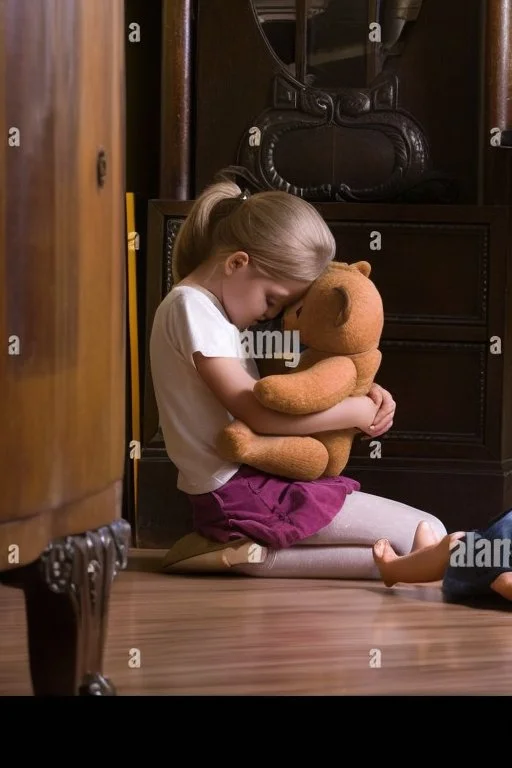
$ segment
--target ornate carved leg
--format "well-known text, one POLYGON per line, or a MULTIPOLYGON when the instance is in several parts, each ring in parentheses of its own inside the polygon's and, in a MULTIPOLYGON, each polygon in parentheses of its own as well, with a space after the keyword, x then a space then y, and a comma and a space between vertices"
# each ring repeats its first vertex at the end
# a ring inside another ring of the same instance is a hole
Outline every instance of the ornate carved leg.
POLYGON ((115 689, 111 682, 103 676, 103 654, 106 632, 111 584, 117 573, 126 567, 130 535, 130 525, 120 518, 107 527, 53 541, 35 563, 11 574, 16 584, 24 590, 26 607, 31 675, 35 695, 115 695, 115 689))

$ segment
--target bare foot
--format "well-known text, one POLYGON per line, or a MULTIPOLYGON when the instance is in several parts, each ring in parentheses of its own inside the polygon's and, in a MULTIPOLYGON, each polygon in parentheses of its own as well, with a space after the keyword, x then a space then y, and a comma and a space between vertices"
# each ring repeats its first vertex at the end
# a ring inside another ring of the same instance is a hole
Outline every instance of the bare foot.
POLYGON ((499 575, 491 584, 491 588, 507 600, 512 601, 512 572, 507 572, 499 575))
POLYGON ((396 579, 393 578, 393 563, 398 557, 387 539, 379 539, 375 544, 373 548, 373 554, 374 560, 379 570, 382 580, 387 587, 391 587, 396 583, 396 579))
POLYGON ((415 534, 412 546, 411 552, 413 552, 423 548, 437 544, 442 537, 438 537, 429 523, 425 521, 421 521, 418 525, 415 534))

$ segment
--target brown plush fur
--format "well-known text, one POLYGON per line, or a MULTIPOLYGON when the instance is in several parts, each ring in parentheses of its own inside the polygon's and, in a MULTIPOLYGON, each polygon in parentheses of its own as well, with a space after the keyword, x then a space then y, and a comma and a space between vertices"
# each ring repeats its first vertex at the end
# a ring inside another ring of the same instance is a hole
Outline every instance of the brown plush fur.
MULTIPOLYGON (((256 383, 254 393, 261 403, 270 409, 284 413, 299 415, 315 413, 329 408, 348 397, 367 394, 381 363, 381 353, 378 348, 384 322, 383 304, 377 288, 369 278, 371 265, 362 260, 353 265, 333 261, 311 286, 299 303, 289 308, 284 317, 284 330, 299 330, 301 343, 309 348, 302 353, 298 366, 287 368, 281 363, 283 373, 266 376, 256 383)), ((219 454, 227 460, 250 465, 264 471, 296 480, 313 480, 323 476, 337 476, 345 469, 357 429, 324 432, 309 436, 287 436, 259 435, 238 419, 222 430, 218 443, 219 454)))

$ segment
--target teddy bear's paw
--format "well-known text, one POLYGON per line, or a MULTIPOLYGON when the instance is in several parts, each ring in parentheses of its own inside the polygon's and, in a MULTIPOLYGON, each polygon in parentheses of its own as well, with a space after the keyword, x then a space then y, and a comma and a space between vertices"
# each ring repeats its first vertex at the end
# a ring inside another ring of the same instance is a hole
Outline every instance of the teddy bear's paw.
POLYGON ((253 464, 264 471, 295 480, 304 481, 309 481, 318 479, 322 476, 329 458, 326 448, 317 440, 311 437, 301 436, 270 436, 261 438, 256 445, 260 447, 257 462, 253 460, 253 464))
POLYGON ((258 401, 267 407, 273 408, 276 402, 278 402, 280 395, 281 376, 270 375, 256 382, 253 391, 258 401))
POLYGON ((251 448, 256 435, 247 425, 240 421, 235 420, 221 431, 217 441, 217 449, 221 457, 225 460, 237 463, 248 461, 251 453, 251 448))
POLYGON ((335 477, 341 474, 345 469, 350 458, 354 438, 357 433, 356 428, 336 431, 319 433, 315 435, 318 441, 322 443, 328 453, 328 458, 324 473, 324 477, 335 477))
POLYGON ((308 402, 305 402, 301 387, 301 379, 297 378, 302 374, 294 373, 296 374, 270 376, 260 379, 255 385, 253 390, 254 394, 260 403, 269 409, 284 413, 298 415, 309 413, 312 410, 308 402))

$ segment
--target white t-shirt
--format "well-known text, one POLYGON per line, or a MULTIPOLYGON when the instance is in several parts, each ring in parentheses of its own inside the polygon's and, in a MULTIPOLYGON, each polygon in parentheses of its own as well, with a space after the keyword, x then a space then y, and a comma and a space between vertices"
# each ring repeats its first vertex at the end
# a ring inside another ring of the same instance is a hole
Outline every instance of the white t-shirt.
POLYGON ((171 289, 155 312, 150 341, 150 365, 160 423, 168 456, 178 469, 177 487, 185 493, 198 494, 214 490, 222 485, 236 473, 240 465, 224 461, 216 453, 215 442, 222 428, 235 418, 222 406, 197 372, 192 356, 194 352, 201 352, 204 356, 237 358, 256 381, 259 375, 255 360, 243 355, 240 330, 230 322, 220 301, 209 291, 201 287, 178 285, 171 289))

